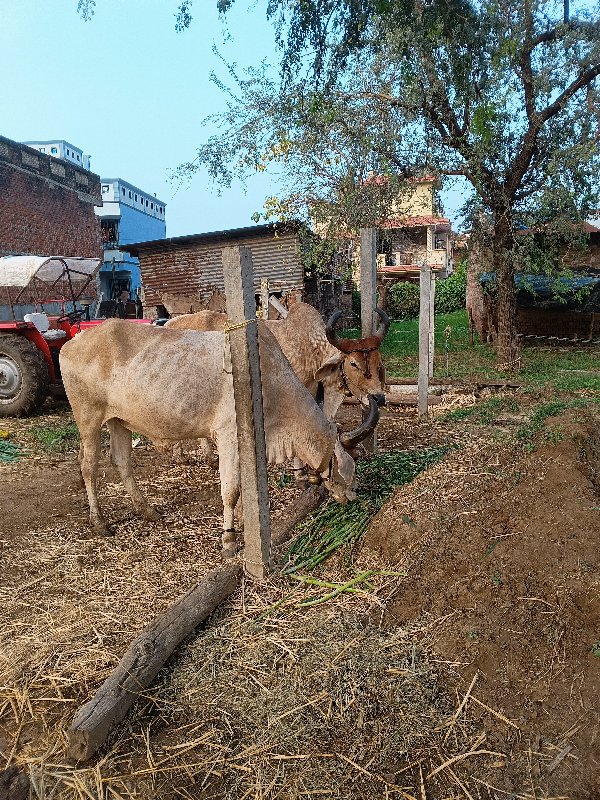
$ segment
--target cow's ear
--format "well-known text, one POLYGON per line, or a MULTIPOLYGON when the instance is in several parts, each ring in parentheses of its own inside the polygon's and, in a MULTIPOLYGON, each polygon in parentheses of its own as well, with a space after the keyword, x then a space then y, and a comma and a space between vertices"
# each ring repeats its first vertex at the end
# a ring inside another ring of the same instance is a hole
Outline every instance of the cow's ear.
POLYGON ((335 354, 324 363, 314 374, 314 379, 318 382, 323 382, 337 372, 339 366, 343 360, 343 355, 341 352, 335 354))
POLYGON ((339 441, 337 441, 334 448, 335 457, 337 462, 337 469, 346 486, 350 487, 353 483, 355 475, 355 463, 351 456, 348 454, 339 441))

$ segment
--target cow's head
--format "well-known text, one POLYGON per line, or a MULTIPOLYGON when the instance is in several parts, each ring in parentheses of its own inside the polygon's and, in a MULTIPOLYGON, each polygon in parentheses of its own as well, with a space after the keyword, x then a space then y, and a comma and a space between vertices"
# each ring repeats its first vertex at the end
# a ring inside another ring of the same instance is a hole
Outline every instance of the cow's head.
POLYGON ((339 352, 322 365, 315 375, 316 381, 325 382, 333 373, 337 374, 343 387, 358 399, 365 406, 369 404, 368 397, 372 395, 378 398, 379 405, 383 404, 385 392, 385 369, 380 355, 379 348, 389 328, 389 320, 383 309, 375 309, 382 323, 372 336, 361 339, 349 339, 339 337, 334 328, 342 316, 342 311, 337 311, 331 316, 326 325, 326 335, 328 340, 339 352))
POLYGON ((325 486, 333 498, 339 503, 344 504, 356 498, 355 485, 355 462, 353 456, 356 452, 356 447, 374 431, 379 419, 379 400, 371 394, 368 399, 369 405, 369 412, 367 417, 357 429, 351 432, 340 434, 335 444, 333 454, 327 470, 320 475, 325 486))

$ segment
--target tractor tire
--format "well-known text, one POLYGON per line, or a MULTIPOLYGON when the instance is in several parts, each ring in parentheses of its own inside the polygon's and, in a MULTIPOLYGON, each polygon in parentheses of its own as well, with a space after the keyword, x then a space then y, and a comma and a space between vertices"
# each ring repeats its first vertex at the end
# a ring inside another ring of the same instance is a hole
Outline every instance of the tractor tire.
POLYGON ((0 417, 20 417, 27 416, 42 406, 47 396, 50 379, 48 367, 43 354, 35 345, 23 336, 11 334, 0 334, 0 417))

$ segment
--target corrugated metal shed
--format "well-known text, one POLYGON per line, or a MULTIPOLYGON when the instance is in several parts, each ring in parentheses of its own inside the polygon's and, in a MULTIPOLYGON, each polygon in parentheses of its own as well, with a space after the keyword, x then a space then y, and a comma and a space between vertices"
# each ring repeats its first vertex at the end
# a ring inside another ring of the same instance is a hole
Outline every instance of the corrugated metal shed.
POLYGON ((256 292, 260 290, 260 280, 268 280, 271 288, 278 292, 303 287, 303 270, 300 257, 299 235, 301 228, 296 224, 284 225, 263 225, 131 244, 120 248, 139 258, 146 305, 159 305, 163 293, 203 298, 215 288, 223 291, 222 249, 227 246, 246 246, 252 254, 256 292))

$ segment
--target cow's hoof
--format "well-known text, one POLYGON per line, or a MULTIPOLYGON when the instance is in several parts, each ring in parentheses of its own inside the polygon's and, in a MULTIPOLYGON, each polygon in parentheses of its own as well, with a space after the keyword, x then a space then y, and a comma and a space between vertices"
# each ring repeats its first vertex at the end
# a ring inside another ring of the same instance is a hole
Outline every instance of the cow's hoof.
POLYGON ((115 531, 111 529, 107 523, 103 521, 95 521, 91 523, 91 527, 94 534, 105 537, 108 536, 114 536, 115 531))
POLYGON ((158 521, 162 518, 162 514, 154 507, 149 506, 144 508, 141 512, 143 518, 150 522, 154 522, 158 521))

